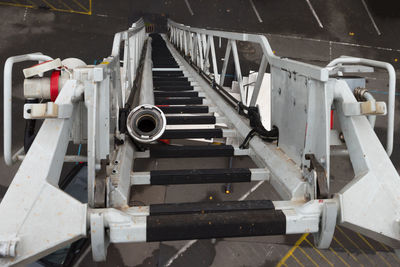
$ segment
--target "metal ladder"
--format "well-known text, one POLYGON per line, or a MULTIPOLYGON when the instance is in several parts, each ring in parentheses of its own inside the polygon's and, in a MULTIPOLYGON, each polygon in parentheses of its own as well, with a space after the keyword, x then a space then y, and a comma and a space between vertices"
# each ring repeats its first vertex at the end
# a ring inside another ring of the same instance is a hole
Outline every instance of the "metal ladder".
POLYGON ((6 60, 4 80, 4 159, 9 166, 18 160, 23 161, 0 205, 0 265, 26 264, 65 245, 90 235, 94 261, 105 261, 108 244, 210 238, 312 233, 316 248, 329 248, 337 223, 397 248, 400 240, 398 226, 400 178, 389 157, 393 143, 395 71, 389 63, 358 58, 342 57, 334 60, 324 68, 274 55, 267 38, 263 35, 209 30, 187 26, 168 20, 168 35, 152 34, 149 39, 142 19, 134 23, 128 30, 115 34, 112 52, 101 64, 89 66, 77 59, 65 61, 36 53, 12 57, 6 60), (249 200, 218 202, 173 203, 129 206, 131 188, 137 185, 156 185, 249 183, 253 181, 269 182, 283 200, 249 200), (45 119, 27 154, 22 148, 12 155, 12 68, 14 63, 28 61, 45 61, 26 70, 36 77, 26 79, 44 90, 34 90, 35 98, 50 100, 53 87, 39 74, 49 71, 57 72, 60 67, 67 70, 61 77, 60 91, 54 102, 28 103, 24 106, 24 119, 45 119), (385 68, 389 74, 388 129, 386 152, 366 116, 385 115, 386 103, 374 101, 361 102, 356 99, 349 84, 337 73, 373 71, 370 67, 385 68), (191 169, 188 165, 175 170, 133 170, 137 159, 207 159, 219 157, 233 158, 248 156, 258 168, 191 169), (331 149, 339 143, 329 126, 332 106, 339 121, 356 179, 332 196, 329 191, 331 149), (87 161, 88 203, 82 203, 58 188, 63 162, 87 161), (247 92, 240 66, 237 42, 249 42, 261 48, 262 56, 251 99, 247 99, 247 92), (271 131, 265 131, 255 110, 260 93, 268 93, 271 111, 271 131), (240 101, 224 89, 224 80, 232 53, 240 96, 240 101), (221 73, 218 67, 214 41, 217 37, 227 43, 221 73), (67 155, 67 147, 72 142, 87 145, 87 156, 67 155), (268 86, 262 87, 264 77, 269 77, 268 86), (364 192, 375 192, 366 200, 364 192), (145 113, 148 119, 140 120, 145 113), (274 136, 268 135, 275 129, 274 136))
MULTIPOLYGON (((147 241, 158 241, 209 238, 285 234, 285 217, 282 211, 275 210, 273 202, 268 200, 245 200, 239 201, 184 203, 149 205, 150 214, 147 218, 147 241)), ((152 44, 153 78, 155 103, 166 115, 167 125, 213 125, 213 128, 187 129, 166 129, 161 138, 169 143, 169 139, 193 139, 235 138, 235 130, 216 128, 216 123, 224 121, 224 117, 216 116, 219 112, 217 107, 212 106, 206 95, 189 74, 174 58, 161 35, 151 33, 152 44)), ((187 169, 183 168, 178 170, 149 170, 149 172, 133 172, 132 184, 168 185, 187 184, 223 183, 234 183, 269 180, 269 171, 263 168, 187 169)), ((150 158, 183 158, 234 157, 247 155, 248 150, 242 150, 233 145, 221 144, 216 145, 209 142, 202 142, 197 145, 161 144, 148 147, 150 158)))

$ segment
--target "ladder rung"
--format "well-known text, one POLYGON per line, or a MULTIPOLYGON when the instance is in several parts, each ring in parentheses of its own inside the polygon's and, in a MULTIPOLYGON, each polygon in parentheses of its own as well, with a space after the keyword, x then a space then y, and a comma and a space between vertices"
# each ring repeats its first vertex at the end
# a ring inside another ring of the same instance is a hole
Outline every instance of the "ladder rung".
POLYGON ((207 106, 157 106, 166 114, 189 114, 208 113, 209 111, 209 107, 207 106))
POLYGON ((150 147, 150 157, 161 158, 184 158, 189 157, 187 158, 202 157, 227 157, 234 156, 234 150, 233 146, 227 145, 210 145, 206 146, 166 146, 150 147))
POLYGON ((168 116, 166 117, 167 121, 167 125, 179 125, 198 124, 215 124, 216 122, 216 117, 214 116, 168 116))
POLYGON ((155 97, 198 97, 199 93, 196 91, 191 91, 187 92, 183 91, 165 91, 163 92, 155 91, 154 94, 155 97))
POLYGON ((179 66, 178 64, 153 64, 153 68, 157 69, 160 68, 177 68, 178 70, 179 66))
POLYGON ((190 86, 191 84, 191 82, 187 81, 153 81, 153 83, 154 87, 167 86, 190 86))
POLYGON ((167 76, 165 77, 153 77, 153 81, 188 81, 188 78, 183 76, 179 77, 179 76, 177 77, 173 76, 171 77, 167 76))
POLYGON ((178 214, 168 215, 153 215, 147 216, 146 225, 146 242, 159 241, 184 240, 233 237, 255 236, 272 235, 281 235, 286 233, 286 217, 281 210, 270 209, 272 210, 250 210, 230 211, 210 213, 178 214))
POLYGON ((163 67, 159 67, 157 68, 153 67, 152 69, 153 73, 155 71, 159 71, 161 72, 165 71, 170 72, 174 71, 181 72, 183 71, 179 68, 163 67))
POLYGON ((216 138, 220 138, 224 137, 223 134, 223 130, 221 129, 167 129, 161 137, 161 139, 174 139, 195 138, 203 138, 207 139, 216 138))
POLYGON ((154 101, 156 105, 188 105, 203 104, 203 97, 159 97, 155 97, 155 99, 154 101))
POLYGON ((274 210, 275 208, 273 202, 270 200, 246 200, 242 201, 215 201, 199 202, 179 203, 157 204, 153 204, 149 206, 149 211, 150 215, 160 215, 183 214, 207 213, 238 211, 263 210, 274 210))
POLYGON ((181 71, 153 71, 153 77, 179 77, 184 76, 183 72, 181 71))
POLYGON ((153 59, 153 65, 154 67, 161 66, 178 66, 177 62, 175 61, 163 61, 159 60, 155 61, 153 59))
POLYGON ((177 170, 161 170, 146 172, 131 172, 131 185, 161 185, 184 184, 196 184, 219 183, 232 183, 256 181, 264 181, 269 180, 270 174, 268 170, 264 169, 233 168, 228 169, 199 169, 177 170))
POLYGON ((194 90, 194 87, 192 86, 184 86, 178 85, 176 86, 154 86, 154 90, 163 91, 187 91, 194 90))

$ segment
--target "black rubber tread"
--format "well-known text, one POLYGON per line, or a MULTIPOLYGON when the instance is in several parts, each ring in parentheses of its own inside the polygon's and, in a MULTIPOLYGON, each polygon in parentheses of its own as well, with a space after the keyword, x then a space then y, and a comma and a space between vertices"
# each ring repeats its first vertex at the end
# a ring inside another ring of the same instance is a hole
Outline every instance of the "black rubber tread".
POLYGON ((150 157, 159 158, 183 158, 190 157, 188 158, 201 157, 229 157, 234 156, 234 150, 233 146, 227 145, 211 145, 207 146, 158 146, 150 148, 150 157))
POLYGON ((284 214, 281 210, 257 210, 253 211, 238 211, 214 213, 205 213, 166 215, 148 216, 146 223, 146 242, 159 241, 186 240, 215 238, 238 237, 273 235, 282 235, 286 233, 286 218, 284 214))
POLYGON ((155 105, 190 105, 203 104, 203 97, 178 97, 174 98, 170 97, 155 97, 154 101, 155 103, 155 105))
POLYGON ((216 122, 216 117, 214 116, 206 115, 204 116, 168 116, 166 117, 167 121, 167 125, 182 125, 201 124, 215 124, 216 122))
POLYGON ((224 212, 235 211, 258 210, 270 210, 275 209, 273 202, 270 200, 245 200, 243 201, 214 201, 200 202, 178 203, 154 204, 150 205, 150 215, 162 215, 179 214, 202 213, 224 212))
POLYGON ((150 185, 160 185, 183 184, 196 184, 219 183, 226 183, 251 182, 251 170, 244 168, 231 168, 227 169, 199 169, 177 170, 158 170, 150 171, 150 185))
POLYGON ((159 106, 159 107, 164 113, 165 114, 194 114, 205 113, 209 113, 209 107, 207 106, 202 106, 198 105, 200 106, 159 106))
POLYGON ((163 139, 175 139, 196 138, 203 138, 207 139, 216 138, 221 138, 223 137, 223 133, 222 129, 167 129, 161 137, 163 139))

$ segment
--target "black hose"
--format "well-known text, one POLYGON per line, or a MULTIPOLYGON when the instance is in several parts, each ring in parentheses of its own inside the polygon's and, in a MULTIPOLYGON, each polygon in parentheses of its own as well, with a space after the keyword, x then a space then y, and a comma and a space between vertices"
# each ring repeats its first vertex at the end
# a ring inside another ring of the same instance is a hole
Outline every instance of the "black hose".
MULTIPOLYGON (((25 124, 24 139, 24 148, 25 154, 28 152, 36 136, 35 130, 36 126, 36 120, 34 119, 28 119, 25 124)), ((24 102, 27 103, 38 103, 38 99, 28 99, 24 102)))

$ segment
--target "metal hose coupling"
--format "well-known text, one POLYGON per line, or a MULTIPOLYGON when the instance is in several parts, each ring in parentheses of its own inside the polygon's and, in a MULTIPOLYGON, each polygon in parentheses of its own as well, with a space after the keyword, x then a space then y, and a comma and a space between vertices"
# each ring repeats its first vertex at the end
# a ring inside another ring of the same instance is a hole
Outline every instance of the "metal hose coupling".
POLYGON ((163 112, 157 107, 152 105, 144 104, 138 106, 129 113, 127 120, 127 128, 130 135, 137 141, 141 143, 149 143, 154 141, 161 137, 164 132, 166 128, 166 118, 163 112))

